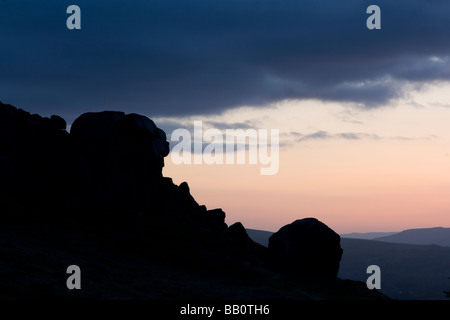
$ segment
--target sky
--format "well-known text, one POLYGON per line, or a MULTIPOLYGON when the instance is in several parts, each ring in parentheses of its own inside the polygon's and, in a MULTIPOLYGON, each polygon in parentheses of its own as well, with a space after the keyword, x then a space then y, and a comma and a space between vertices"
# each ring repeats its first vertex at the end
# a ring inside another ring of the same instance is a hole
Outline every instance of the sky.
MULTIPOLYGON (((418 0, 377 1, 284 0, 112 1, 79 0, 65 1, 0 0, 0 101, 46 116, 61 115, 69 124, 84 112, 110 110, 139 113, 148 116, 170 136, 175 129, 184 128, 193 133, 194 121, 202 121, 205 130, 214 128, 223 133, 228 129, 279 130, 279 165, 276 175, 260 175, 262 164, 175 164, 170 154, 166 159, 163 174, 172 177, 176 184, 187 181, 196 200, 210 208, 224 208, 228 225, 240 220, 247 228, 276 231, 285 224, 304 217, 316 217, 339 233, 379 231, 400 231, 408 228, 441 226, 450 227, 450 131, 447 124, 450 117, 450 2, 443 0, 422 1, 418 0), (74 4, 81 8, 81 30, 70 30, 66 27, 67 7, 74 4), (374 3, 381 8, 381 30, 368 30, 366 8, 374 3)), ((178 141, 171 141, 172 149, 178 141)))

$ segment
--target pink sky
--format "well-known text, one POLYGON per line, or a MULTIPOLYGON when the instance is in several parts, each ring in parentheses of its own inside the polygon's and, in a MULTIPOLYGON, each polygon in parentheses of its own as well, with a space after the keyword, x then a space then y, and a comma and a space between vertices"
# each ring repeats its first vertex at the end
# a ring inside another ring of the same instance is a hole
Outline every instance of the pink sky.
MULTIPOLYGON (((411 94, 409 100, 399 101, 397 105, 371 111, 315 101, 290 101, 278 104, 261 111, 245 108, 211 118, 199 118, 204 121, 212 121, 232 124, 245 121, 253 124, 256 128, 279 129, 281 142, 278 174, 270 176, 260 175, 261 164, 251 165, 186 164, 174 165, 169 155, 166 159, 165 176, 172 177, 176 184, 187 181, 196 200, 210 209, 220 207, 227 213, 227 225, 239 221, 249 228, 276 231, 284 225, 305 217, 316 217, 339 233, 383 231, 400 231, 408 228, 450 226, 450 131, 448 124, 450 117, 450 108, 437 106, 439 101, 444 102, 448 99, 448 84, 411 94), (417 102, 424 106, 418 109, 417 102), (317 136, 317 132, 327 132, 317 136)), ((193 122, 193 117, 180 122, 186 123, 193 122)))

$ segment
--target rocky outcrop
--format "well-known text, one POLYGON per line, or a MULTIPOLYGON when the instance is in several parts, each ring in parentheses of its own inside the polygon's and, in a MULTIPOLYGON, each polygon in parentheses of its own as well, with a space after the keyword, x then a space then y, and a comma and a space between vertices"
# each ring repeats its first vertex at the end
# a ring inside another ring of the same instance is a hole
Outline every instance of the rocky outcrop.
POLYGON ((22 226, 28 224, 37 230, 39 225, 54 231, 68 226, 81 237, 93 232, 100 242, 127 253, 130 248, 147 252, 151 256, 157 253, 166 263, 168 258, 176 266, 189 264, 222 272, 230 271, 227 265, 232 264, 236 273, 243 265, 257 267, 252 271, 273 267, 278 270, 327 278, 336 278, 342 253, 339 236, 324 224, 313 218, 299 220, 282 228, 269 239, 269 249, 252 242, 241 222, 228 226, 225 221, 226 215, 222 209, 208 209, 194 199, 186 182, 176 185, 171 179, 162 175, 164 159, 169 153, 169 145, 164 131, 158 128, 152 120, 142 115, 111 111, 85 113, 73 122, 69 134, 66 130, 66 122, 60 116, 42 117, 0 102, 0 216, 2 223, 22 226), (78 234, 80 226, 84 233, 78 234))
POLYGON ((3 221, 23 223, 34 220, 50 223, 57 223, 62 219, 79 220, 80 223, 117 224, 153 220, 171 216, 175 222, 183 223, 191 221, 200 228, 205 227, 224 231, 227 227, 225 220, 225 213, 220 209, 207 210, 205 206, 199 205, 191 195, 188 184, 184 182, 178 186, 169 178, 163 177, 164 158, 170 152, 165 132, 157 127, 151 119, 142 115, 111 111, 85 113, 76 119, 71 126, 70 133, 66 132, 66 122, 61 117, 54 115, 49 118, 39 116, 0 102, 0 188, 1 194, 0 201, 3 221))
POLYGON ((343 251, 340 245, 340 236, 326 225, 315 218, 305 218, 294 222, 283 227, 269 238, 269 255, 273 266, 280 270, 291 272, 305 276, 312 276, 322 278, 336 278, 339 270, 339 266, 343 251))
POLYGON ((108 208, 108 212, 101 212, 115 216, 123 214, 134 215, 145 215, 163 209, 159 200, 162 180, 162 169, 164 165, 164 158, 169 152, 169 146, 164 132, 160 129, 147 117, 135 114, 126 114, 122 112, 105 111, 97 113, 86 113, 77 118, 71 126, 70 134, 73 157, 72 170, 75 174, 74 179, 77 193, 82 193, 84 212, 88 211, 93 203, 97 211, 101 208, 108 208))
POLYGON ((14 220, 25 222, 24 218, 32 218, 39 214, 35 208, 46 209, 44 212, 50 213, 55 216, 62 213, 64 200, 66 196, 66 187, 70 180, 67 174, 67 165, 70 151, 69 135, 66 130, 66 122, 58 116, 47 118, 18 109, 10 105, 0 104, 0 203, 3 221, 10 221, 14 220))

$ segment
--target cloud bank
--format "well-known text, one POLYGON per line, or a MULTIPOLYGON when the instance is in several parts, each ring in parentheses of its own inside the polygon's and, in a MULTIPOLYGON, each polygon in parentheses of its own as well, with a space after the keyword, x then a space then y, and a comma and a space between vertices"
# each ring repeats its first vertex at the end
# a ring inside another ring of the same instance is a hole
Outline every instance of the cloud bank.
POLYGON ((75 1, 82 11, 82 30, 67 30, 66 25, 68 1, 43 1, 18 0, 0 2, 0 36, 2 43, 0 54, 0 100, 43 114, 59 114, 71 120, 82 112, 105 109, 144 113, 150 116, 178 116, 215 114, 239 106, 260 106, 284 99, 317 99, 355 103, 362 108, 376 108, 404 95, 405 85, 450 80, 450 18, 450 2, 443 0, 422 1, 418 0, 376 1, 381 10, 382 30, 367 30, 366 25, 366 9, 373 1, 355 0, 338 1, 326 0, 309 0, 303 1, 269 0, 125 1, 75 1))

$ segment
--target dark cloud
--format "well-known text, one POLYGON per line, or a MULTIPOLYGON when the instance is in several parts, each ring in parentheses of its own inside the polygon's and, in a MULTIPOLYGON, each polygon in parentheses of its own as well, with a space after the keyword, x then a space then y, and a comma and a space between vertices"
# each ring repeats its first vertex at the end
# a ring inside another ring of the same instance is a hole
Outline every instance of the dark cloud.
POLYGON ((281 0, 208 0, 186 1, 174 0, 98 1, 76 0, 82 11, 82 30, 71 31, 66 28, 66 9, 73 1, 17 0, 0 2, 0 36, 2 43, 0 54, 0 100, 43 114, 60 114, 71 120, 82 112, 105 109, 144 113, 151 116, 219 113, 226 109, 242 105, 260 105, 287 98, 314 98, 358 103, 363 107, 376 107, 402 95, 404 83, 450 80, 450 18, 450 2, 443 0, 422 1, 418 0, 376 1, 382 12, 382 30, 369 31, 366 27, 366 9, 373 2, 362 0, 309 0, 305 1, 281 0))

